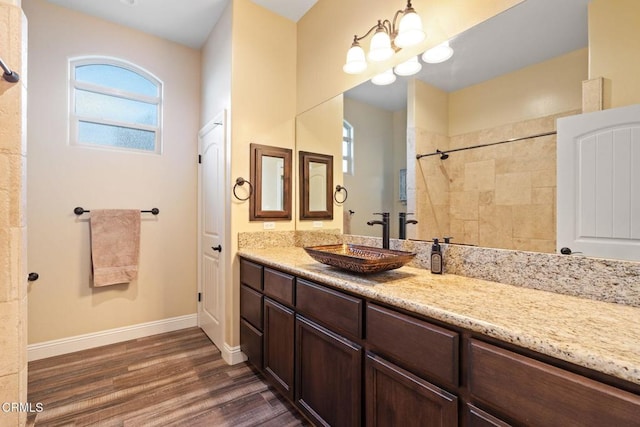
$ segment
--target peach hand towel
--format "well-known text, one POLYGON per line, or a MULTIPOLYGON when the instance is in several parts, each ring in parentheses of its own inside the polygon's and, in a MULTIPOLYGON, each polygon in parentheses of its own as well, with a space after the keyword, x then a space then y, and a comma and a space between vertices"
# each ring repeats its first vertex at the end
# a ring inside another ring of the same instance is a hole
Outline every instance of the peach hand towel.
POLYGON ((120 210, 114 209, 112 210, 91 210, 90 226, 91 236, 91 251, 94 286, 97 287, 130 282, 137 278, 138 271, 140 232, 140 210, 120 210))

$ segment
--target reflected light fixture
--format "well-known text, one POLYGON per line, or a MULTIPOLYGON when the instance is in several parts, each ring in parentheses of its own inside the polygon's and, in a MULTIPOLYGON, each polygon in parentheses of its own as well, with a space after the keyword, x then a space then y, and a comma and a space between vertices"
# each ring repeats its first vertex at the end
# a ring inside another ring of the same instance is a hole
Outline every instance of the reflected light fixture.
POLYGON ((422 68, 422 64, 418 61, 418 56, 415 56, 402 63, 395 66, 394 69, 395 74, 402 76, 408 76, 418 73, 422 68))
POLYGON ((364 72, 368 66, 366 58, 374 62, 384 61, 392 57, 394 53, 405 47, 413 46, 423 41, 426 36, 423 30, 421 19, 411 4, 411 0, 407 0, 406 9, 396 11, 392 21, 386 20, 380 20, 374 25, 362 36, 355 35, 351 47, 347 53, 346 61, 343 67, 343 71, 349 74, 358 74, 364 72), (368 54, 365 59, 365 53, 359 42, 367 37, 373 33, 368 54))
POLYGON ((449 40, 442 43, 424 52, 421 59, 425 62, 433 64, 444 62, 451 58, 454 52, 453 51, 449 44, 449 40))
POLYGON ((396 81, 396 76, 391 68, 375 76, 371 79, 371 82, 376 85, 387 85, 392 83, 396 81))

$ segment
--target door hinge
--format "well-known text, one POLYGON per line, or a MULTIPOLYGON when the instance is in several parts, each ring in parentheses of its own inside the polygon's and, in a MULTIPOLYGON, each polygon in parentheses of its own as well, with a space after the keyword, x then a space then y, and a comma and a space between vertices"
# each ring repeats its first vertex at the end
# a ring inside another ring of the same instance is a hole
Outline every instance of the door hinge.
POLYGON ((202 297, 202 293, 200 292, 198 292, 198 302, 201 302, 202 297))
POLYGON ((198 157, 198 163, 201 164, 202 162, 202 155, 199 154, 198 157))

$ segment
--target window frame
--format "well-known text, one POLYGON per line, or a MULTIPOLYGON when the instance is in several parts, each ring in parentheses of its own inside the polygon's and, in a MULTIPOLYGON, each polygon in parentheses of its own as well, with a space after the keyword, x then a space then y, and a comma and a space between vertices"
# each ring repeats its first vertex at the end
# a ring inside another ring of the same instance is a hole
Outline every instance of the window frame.
POLYGON ((151 154, 162 154, 163 142, 163 110, 164 86, 162 81, 150 72, 132 63, 114 57, 98 56, 84 56, 69 58, 69 144, 73 146, 151 154), (87 91, 103 95, 150 104, 157 105, 157 125, 150 125, 112 120, 76 114, 76 90, 87 91), (157 87, 157 96, 152 96, 128 91, 107 86, 79 81, 75 77, 77 67, 89 65, 107 65, 121 68, 134 73, 148 81, 157 87), (153 132, 155 133, 155 142, 153 150, 140 149, 123 146, 106 145, 82 142, 79 138, 79 126, 80 122, 90 123, 153 132))
POLYGON ((351 175, 355 175, 354 170, 354 150, 354 127, 348 121, 343 119, 342 147, 342 155, 343 165, 342 169, 344 173, 351 175), (349 153, 346 156, 344 153, 344 147, 345 143, 347 144, 349 153), (347 163, 347 169, 345 172, 344 165, 345 160, 347 163), (345 136, 345 129, 347 128, 349 136, 345 136))

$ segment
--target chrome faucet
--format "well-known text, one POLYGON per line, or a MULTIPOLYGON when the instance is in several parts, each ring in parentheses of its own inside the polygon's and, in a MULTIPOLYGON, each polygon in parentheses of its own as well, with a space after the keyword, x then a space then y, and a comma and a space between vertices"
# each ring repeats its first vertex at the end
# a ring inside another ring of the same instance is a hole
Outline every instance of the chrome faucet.
POLYGON ((399 214, 399 239, 406 239, 406 225, 409 224, 416 224, 419 222, 416 220, 407 220, 407 216, 409 215, 413 215, 413 213, 409 213, 401 212, 399 214))
POLYGON ((389 215, 388 211, 383 213, 374 213, 374 215, 382 215, 382 221, 377 220, 373 221, 367 221, 367 225, 371 226, 376 225, 382 225, 382 247, 385 249, 389 249, 390 236, 389 229, 389 215))

